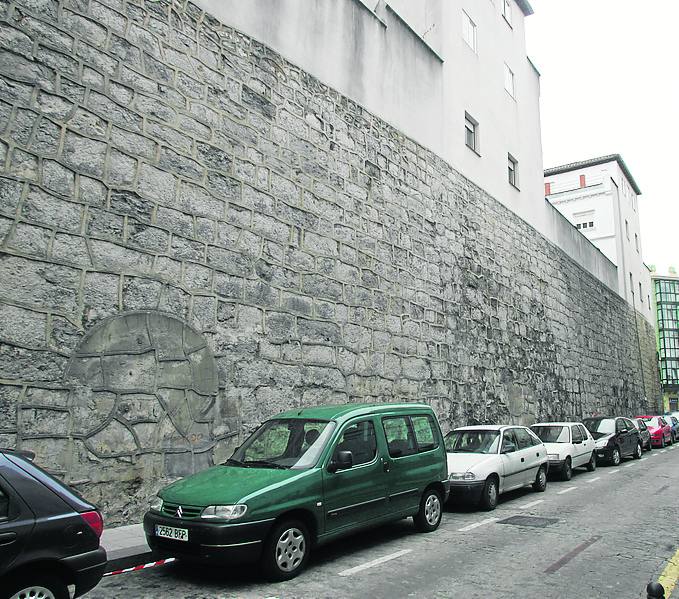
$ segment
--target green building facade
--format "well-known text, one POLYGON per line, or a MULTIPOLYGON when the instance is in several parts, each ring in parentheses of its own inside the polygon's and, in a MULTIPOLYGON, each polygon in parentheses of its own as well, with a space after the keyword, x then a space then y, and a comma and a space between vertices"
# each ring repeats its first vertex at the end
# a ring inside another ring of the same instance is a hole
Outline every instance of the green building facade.
POLYGON ((654 276, 655 298, 657 321, 658 354, 660 381, 662 387, 665 411, 679 411, 679 276, 654 276))

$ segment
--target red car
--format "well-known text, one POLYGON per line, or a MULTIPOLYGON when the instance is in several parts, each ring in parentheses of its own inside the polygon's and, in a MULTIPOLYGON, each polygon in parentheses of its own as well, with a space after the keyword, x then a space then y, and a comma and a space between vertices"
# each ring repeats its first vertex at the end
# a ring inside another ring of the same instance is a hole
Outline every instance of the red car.
POLYGON ((636 417, 644 421, 651 434, 651 443, 653 447, 659 447, 664 448, 666 444, 671 446, 672 442, 672 427, 667 423, 663 417, 657 416, 651 416, 646 415, 636 417))

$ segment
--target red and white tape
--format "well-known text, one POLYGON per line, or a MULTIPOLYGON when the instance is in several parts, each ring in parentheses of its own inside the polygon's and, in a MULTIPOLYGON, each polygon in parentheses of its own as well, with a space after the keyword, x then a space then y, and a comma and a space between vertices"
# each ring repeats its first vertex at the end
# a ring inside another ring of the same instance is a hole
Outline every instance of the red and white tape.
POLYGON ((104 576, 109 576, 138 571, 158 566, 162 566, 171 563, 175 561, 175 557, 166 559, 135 566, 133 567, 117 570, 110 572, 104 574, 104 576))

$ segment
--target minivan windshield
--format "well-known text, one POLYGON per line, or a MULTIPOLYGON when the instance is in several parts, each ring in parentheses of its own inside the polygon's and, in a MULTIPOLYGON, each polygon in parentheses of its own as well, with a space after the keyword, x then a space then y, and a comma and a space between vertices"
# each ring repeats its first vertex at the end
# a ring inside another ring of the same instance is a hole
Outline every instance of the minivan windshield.
POLYGON ((569 443, 569 434, 567 426, 536 426, 538 425, 529 427, 538 436, 543 443, 569 443))
POLYGON ((231 466, 280 469, 308 469, 315 465, 337 423, 329 421, 306 419, 274 419, 264 423, 237 449, 225 465, 231 466))
POLYGON ((596 439, 600 438, 608 434, 615 434, 616 430, 615 418, 606 418, 602 419, 598 418, 592 418, 590 419, 585 419, 583 422, 585 426, 592 434, 593 438, 596 439))
POLYGON ((492 454, 498 452, 499 438, 499 431, 483 430, 454 430, 446 435, 445 440, 446 451, 453 453, 471 453, 492 454))

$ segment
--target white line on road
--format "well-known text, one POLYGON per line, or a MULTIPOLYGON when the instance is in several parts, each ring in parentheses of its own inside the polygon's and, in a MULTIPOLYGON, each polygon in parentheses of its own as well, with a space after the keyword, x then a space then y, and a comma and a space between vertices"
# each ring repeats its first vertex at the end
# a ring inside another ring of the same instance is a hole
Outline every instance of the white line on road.
POLYGON ((339 576, 349 576, 364 570, 398 558, 411 552, 413 549, 406 549, 382 557, 352 568, 339 572, 339 576))
POLYGON ((557 492, 557 495, 565 494, 578 488, 577 486, 573 486, 557 492))
POLYGON ((592 483, 597 481, 600 480, 601 477, 594 477, 596 478, 589 479, 585 482, 589 483, 592 483))
POLYGON ((653 453, 652 452, 651 457, 657 457, 658 454, 657 453, 653 453))
POLYGON ((466 532, 474 529, 478 527, 486 525, 499 520, 499 518, 489 518, 473 524, 471 524, 462 528, 458 529, 458 532, 466 532))
POLYGON ((636 465, 636 463, 635 462, 631 462, 623 466, 623 468, 628 468, 636 465))
POLYGON ((662 449, 661 451, 660 449, 660 453, 666 453, 667 450, 666 449, 662 449))
POLYGON ((521 506, 520 505, 518 509, 528 509, 544 502, 544 500, 537 500, 521 506))
POLYGON ((611 475, 616 473, 620 471, 620 469, 614 469, 609 472, 610 475, 611 473, 611 475))

